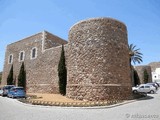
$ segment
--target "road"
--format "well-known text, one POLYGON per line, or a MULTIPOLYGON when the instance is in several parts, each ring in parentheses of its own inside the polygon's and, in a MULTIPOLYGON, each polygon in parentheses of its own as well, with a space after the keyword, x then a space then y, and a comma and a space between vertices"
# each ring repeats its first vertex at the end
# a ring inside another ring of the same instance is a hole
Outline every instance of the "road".
POLYGON ((134 102, 122 105, 116 107, 106 108, 93 109, 79 108, 56 107, 52 106, 36 106, 23 103, 20 102, 15 99, 12 99, 4 97, 0 97, 0 120, 160 120, 160 90, 155 94, 148 94, 154 98, 150 99, 144 100, 139 100, 134 102))

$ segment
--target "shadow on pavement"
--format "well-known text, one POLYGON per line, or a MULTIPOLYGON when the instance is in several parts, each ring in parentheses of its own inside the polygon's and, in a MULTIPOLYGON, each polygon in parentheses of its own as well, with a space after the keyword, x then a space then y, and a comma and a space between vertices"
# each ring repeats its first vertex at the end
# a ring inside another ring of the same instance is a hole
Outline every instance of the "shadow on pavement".
POLYGON ((149 100, 154 98, 154 97, 147 95, 148 96, 137 99, 138 100, 149 100))
POLYGON ((155 98, 151 96, 146 93, 133 93, 133 99, 140 100, 149 100, 155 98))

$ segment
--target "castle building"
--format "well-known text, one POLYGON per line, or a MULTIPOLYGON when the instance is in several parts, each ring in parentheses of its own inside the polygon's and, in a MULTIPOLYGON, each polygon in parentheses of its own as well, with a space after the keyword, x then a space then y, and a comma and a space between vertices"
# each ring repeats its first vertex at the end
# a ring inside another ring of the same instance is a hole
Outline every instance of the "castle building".
POLYGON ((45 31, 26 38, 17 42, 11 44, 7 46, 4 67, 3 71, 2 84, 4 85, 6 84, 6 80, 13 63, 14 78, 17 84, 17 79, 22 62, 24 62, 26 71, 26 80, 27 92, 52 93, 58 93, 58 63, 60 58, 61 50, 61 45, 64 44, 66 61, 67 69, 67 83, 66 96, 74 99, 94 101, 102 100, 125 99, 129 98, 132 94, 131 85, 130 71, 128 42, 127 29, 124 23, 114 19, 110 18, 95 18, 81 21, 76 24, 70 29, 69 34, 68 42, 50 33, 45 31))
POLYGON ((26 81, 27 92, 31 92, 50 93, 58 93, 58 83, 57 66, 59 61, 61 50, 61 45, 63 44, 67 44, 67 41, 64 40, 46 31, 44 31, 23 39, 14 43, 8 45, 6 49, 5 58, 4 68, 3 70, 2 83, 0 84, 4 85, 7 84, 6 78, 7 80, 7 78, 12 65, 13 63, 14 79, 17 85, 18 82, 18 76, 22 62, 24 62, 26 73, 26 81))

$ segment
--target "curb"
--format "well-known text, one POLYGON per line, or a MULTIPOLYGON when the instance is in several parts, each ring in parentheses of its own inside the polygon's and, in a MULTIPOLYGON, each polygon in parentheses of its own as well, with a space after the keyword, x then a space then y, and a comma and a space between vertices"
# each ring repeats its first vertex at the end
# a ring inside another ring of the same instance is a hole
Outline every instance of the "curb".
POLYGON ((101 108, 99 109, 104 108, 109 108, 118 106, 134 102, 140 100, 146 99, 150 96, 144 96, 136 99, 128 100, 120 100, 104 101, 96 101, 80 102, 60 102, 44 101, 38 100, 22 99, 18 100, 23 103, 35 105, 50 106, 68 107, 77 108, 89 108, 94 109, 94 108, 96 109, 101 108))
POLYGON ((123 101, 123 100, 108 101, 102 102, 52 102, 48 101, 32 100, 18 100, 21 102, 30 104, 35 105, 49 106, 53 106, 66 107, 82 108, 93 108, 91 109, 96 108, 107 108, 114 107, 129 103, 136 101, 136 100, 123 101))

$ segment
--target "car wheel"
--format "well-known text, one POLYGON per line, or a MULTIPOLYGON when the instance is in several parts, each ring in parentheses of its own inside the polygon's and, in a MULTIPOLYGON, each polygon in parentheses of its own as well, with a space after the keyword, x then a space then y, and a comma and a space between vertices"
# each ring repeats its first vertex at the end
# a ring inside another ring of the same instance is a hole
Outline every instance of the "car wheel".
POLYGON ((136 90, 134 90, 133 93, 138 93, 138 91, 136 90))
POLYGON ((154 91, 152 90, 149 92, 152 94, 154 94, 154 91))

